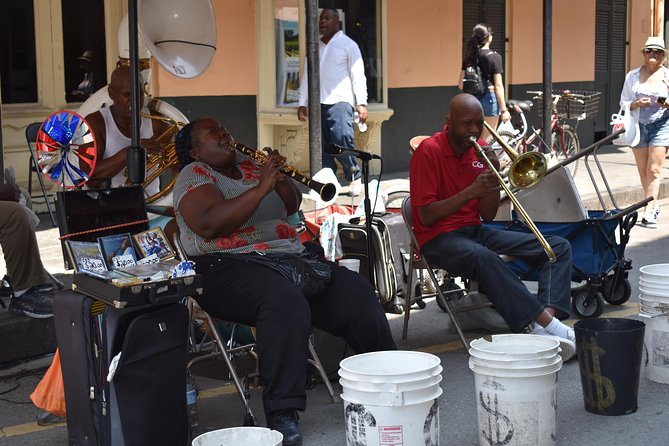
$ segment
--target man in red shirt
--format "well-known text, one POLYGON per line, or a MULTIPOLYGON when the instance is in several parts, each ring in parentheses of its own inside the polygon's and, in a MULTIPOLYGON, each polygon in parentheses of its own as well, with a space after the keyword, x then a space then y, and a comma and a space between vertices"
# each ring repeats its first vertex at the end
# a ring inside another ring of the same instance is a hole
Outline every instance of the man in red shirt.
MULTIPOLYGON (((499 184, 495 176, 477 156, 471 138, 480 138, 484 120, 483 110, 477 98, 468 94, 458 94, 450 103, 445 129, 420 143, 410 162, 410 188, 414 229, 422 253, 433 264, 463 278, 476 279, 496 309, 514 332, 520 332, 531 323, 534 333, 560 337, 564 360, 573 356, 575 348, 574 331, 557 319, 569 317, 570 308, 571 246, 567 240, 556 236, 545 237, 557 256, 556 262, 550 262, 541 245, 532 234, 498 230, 481 225, 481 219, 488 221, 495 217, 499 203, 499 184), (500 258, 501 253, 520 259, 539 272, 539 296, 532 295, 520 279, 500 258)), ((486 154, 497 168, 498 162, 493 150, 487 150, 486 154)))

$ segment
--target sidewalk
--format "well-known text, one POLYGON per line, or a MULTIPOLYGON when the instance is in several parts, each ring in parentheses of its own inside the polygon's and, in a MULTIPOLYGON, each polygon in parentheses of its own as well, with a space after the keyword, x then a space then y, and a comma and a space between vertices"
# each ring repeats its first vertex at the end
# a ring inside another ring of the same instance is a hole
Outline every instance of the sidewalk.
MULTIPOLYGON (((598 152, 598 158, 603 172, 608 181, 619 209, 640 201, 643 197, 633 156, 629 147, 603 146, 598 152)), ((38 342, 46 345, 41 349, 31 349, 29 356, 38 356, 53 350, 53 342, 47 342, 53 335, 53 328, 51 320, 41 321, 29 320, 20 316, 8 314, 6 310, 0 308, 0 335, 4 345, 16 345, 16 354, 27 350, 25 344, 33 345, 38 342), (43 335, 34 337, 40 330, 43 335), (17 343, 10 341, 16 338, 17 343), (37 329, 38 324, 42 329, 37 329)), ((43 263, 46 269, 69 287, 71 283, 72 271, 65 270, 58 229, 51 227, 48 214, 42 214, 36 233, 43 263)), ((579 160, 574 182, 587 209, 602 209, 595 192, 595 188, 586 168, 585 159, 579 160)), ((390 174, 381 179, 381 189, 387 193, 409 189, 408 172, 390 174)), ((341 204, 360 204, 363 197, 359 196, 354 198, 347 195, 348 187, 344 186, 337 201, 341 204)), ((593 158, 590 157, 589 165, 602 194, 608 198, 593 158)), ((660 198, 667 197, 666 183, 669 178, 669 166, 665 166, 660 194, 660 198)), ((314 203, 304 199, 303 211, 312 210, 314 203)), ((4 258, 0 258, 0 278, 6 274, 4 258)), ((0 373, 3 367, 3 361, 0 357, 0 373)))

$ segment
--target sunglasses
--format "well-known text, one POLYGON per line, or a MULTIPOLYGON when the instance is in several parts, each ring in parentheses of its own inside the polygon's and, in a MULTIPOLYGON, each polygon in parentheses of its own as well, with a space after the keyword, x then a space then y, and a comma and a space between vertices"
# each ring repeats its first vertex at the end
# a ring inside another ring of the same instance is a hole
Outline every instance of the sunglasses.
POLYGON ((652 54, 650 53, 658 54, 662 54, 665 52, 662 50, 658 49, 654 49, 646 48, 648 49, 644 49, 644 53, 647 54, 652 54))

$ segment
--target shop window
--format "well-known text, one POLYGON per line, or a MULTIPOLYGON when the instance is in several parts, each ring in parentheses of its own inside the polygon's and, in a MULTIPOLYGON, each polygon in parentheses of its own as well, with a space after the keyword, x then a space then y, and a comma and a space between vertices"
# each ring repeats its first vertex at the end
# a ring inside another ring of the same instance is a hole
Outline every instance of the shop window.
POLYGON ((0 70, 2 94, 2 103, 7 104, 37 102, 37 80, 35 46, 34 9, 33 1, 0 0, 0 70))

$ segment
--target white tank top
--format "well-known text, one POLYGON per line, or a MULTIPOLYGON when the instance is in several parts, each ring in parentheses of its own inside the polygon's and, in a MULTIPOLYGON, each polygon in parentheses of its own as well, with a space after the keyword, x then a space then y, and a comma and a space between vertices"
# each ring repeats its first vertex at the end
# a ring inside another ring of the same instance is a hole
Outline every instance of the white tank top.
MULTIPOLYGON (((106 134, 106 147, 103 159, 109 158, 131 144, 131 138, 127 137, 120 132, 113 118, 110 107, 104 106, 99 110, 102 115, 105 122, 106 134)), ((140 130, 140 139, 148 139, 153 137, 153 131, 151 118, 141 117, 140 130)), ((111 178, 111 187, 120 187, 125 185, 126 181, 125 168, 111 178)), ((147 196, 151 196, 155 194, 159 191, 159 179, 156 179, 144 189, 147 196)))

